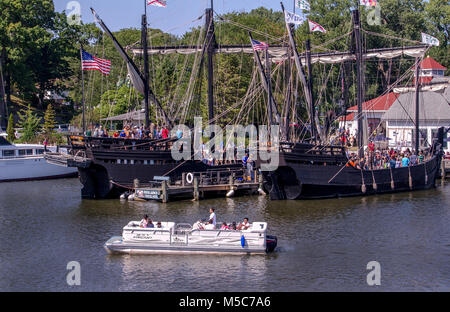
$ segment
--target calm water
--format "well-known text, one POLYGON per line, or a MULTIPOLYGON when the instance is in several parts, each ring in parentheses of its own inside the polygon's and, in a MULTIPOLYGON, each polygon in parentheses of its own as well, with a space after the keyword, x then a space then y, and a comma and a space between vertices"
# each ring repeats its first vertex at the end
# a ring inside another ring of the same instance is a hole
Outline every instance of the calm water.
POLYGON ((86 201, 80 199, 80 183, 75 179, 54 181, 0 184, 0 291, 264 291, 389 291, 450 290, 450 184, 441 185, 435 190, 372 197, 314 201, 270 202, 264 197, 207 200, 199 202, 184 201, 166 204, 110 201, 86 201), (101 245, 112 236, 120 235, 122 227, 131 220, 140 220, 143 214, 149 214, 153 219, 191 223, 208 216, 209 207, 215 207, 219 220, 237 221, 246 216, 253 220, 268 221, 270 232, 279 238, 278 252, 265 256, 111 256, 106 253, 101 245), (366 285, 367 263, 375 260, 381 264, 382 285, 374 288, 366 285), (66 264, 71 261, 79 261, 81 265, 81 286, 73 288, 66 284, 66 264))

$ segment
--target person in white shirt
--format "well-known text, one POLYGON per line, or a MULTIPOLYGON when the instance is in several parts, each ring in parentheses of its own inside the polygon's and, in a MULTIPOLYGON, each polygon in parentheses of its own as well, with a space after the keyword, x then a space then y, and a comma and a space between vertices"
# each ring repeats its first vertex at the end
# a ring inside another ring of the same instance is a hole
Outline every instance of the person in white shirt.
POLYGON ((214 208, 210 208, 210 213, 209 222, 213 224, 214 226, 215 228, 216 226, 216 217, 215 210, 214 208))
POLYGON ((143 219, 140 222, 140 227, 142 228, 146 228, 148 223, 148 217, 149 219, 148 215, 145 215, 143 219))
POLYGON ((249 220, 248 218, 244 218, 244 221, 238 226, 238 230, 248 230, 251 226, 250 222, 249 224, 249 220))

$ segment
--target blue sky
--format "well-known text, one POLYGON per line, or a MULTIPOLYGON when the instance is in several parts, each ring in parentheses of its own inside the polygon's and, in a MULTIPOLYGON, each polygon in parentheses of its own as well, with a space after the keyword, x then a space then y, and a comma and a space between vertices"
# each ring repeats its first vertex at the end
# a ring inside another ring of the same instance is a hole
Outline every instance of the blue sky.
MULTIPOLYGON (((195 23, 190 23, 203 14, 205 9, 210 6, 210 0, 167 0, 167 8, 161 8, 152 6, 148 6, 150 27, 162 29, 163 31, 178 35, 181 35, 192 27, 200 25, 204 21, 199 21, 195 23)), ((81 7, 81 13, 83 22, 88 23, 95 21, 89 9, 92 6, 111 30, 115 31, 125 28, 133 27, 140 28, 141 16, 144 12, 144 0, 77 0, 81 7)), ((280 5, 280 0, 214 0, 214 10, 220 14, 235 11, 249 11, 255 8, 262 6, 276 10, 281 10, 280 5)), ((54 0, 55 7, 57 11, 65 10, 67 14, 72 11, 71 7, 67 8, 71 0, 54 0)), ((292 10, 293 6, 294 0, 282 0, 288 10, 292 10)))

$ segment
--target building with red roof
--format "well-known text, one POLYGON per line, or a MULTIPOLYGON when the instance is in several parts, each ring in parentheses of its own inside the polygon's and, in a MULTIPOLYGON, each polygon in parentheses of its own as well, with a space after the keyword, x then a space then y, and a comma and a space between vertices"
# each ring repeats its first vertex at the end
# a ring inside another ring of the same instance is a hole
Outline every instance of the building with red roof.
MULTIPOLYGON (((366 120, 367 118, 367 125, 371 133, 377 129, 385 112, 387 112, 392 105, 397 99, 399 95, 398 93, 391 92, 381 96, 363 103, 362 107, 363 109, 363 115, 366 120)), ((344 128, 349 129, 351 133, 356 133, 357 127, 357 114, 358 110, 357 106, 353 106, 347 109, 348 114, 340 119, 340 128, 344 128)))
MULTIPOLYGON (((425 57, 420 64, 420 70, 419 74, 420 80, 419 80, 421 84, 427 84, 431 83, 434 78, 440 78, 445 76, 445 72, 447 69, 439 63, 429 56, 425 57)), ((410 69, 414 72, 414 76, 415 76, 415 69, 414 67, 410 69)), ((414 85, 415 83, 415 78, 414 79, 414 85)))

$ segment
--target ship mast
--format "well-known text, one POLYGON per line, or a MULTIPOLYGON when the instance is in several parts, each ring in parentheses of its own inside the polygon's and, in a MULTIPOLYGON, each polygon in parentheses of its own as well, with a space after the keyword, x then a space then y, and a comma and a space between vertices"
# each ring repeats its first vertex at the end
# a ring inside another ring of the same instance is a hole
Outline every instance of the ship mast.
POLYGON ((0 54, 0 129, 5 128, 6 130, 7 124, 7 108, 5 94, 5 86, 3 76, 3 56, 4 55, 0 54))
POLYGON ((358 114, 357 118, 358 122, 358 155, 360 159, 364 156, 364 136, 362 107, 363 99, 363 89, 362 82, 363 84, 362 69, 363 65, 362 64, 362 49, 360 33, 360 19, 359 10, 355 10, 352 12, 353 16, 353 27, 355 43, 356 68, 357 72, 357 100, 358 114))
POLYGON ((214 118, 214 68, 213 59, 215 52, 217 44, 216 44, 214 24, 213 13, 213 0, 211 0, 211 7, 206 9, 205 16, 206 16, 205 23, 206 34, 207 54, 208 83, 208 114, 210 123, 214 118))
POLYGON ((149 71, 148 56, 147 33, 147 10, 145 10, 145 14, 143 15, 142 16, 142 34, 141 32, 142 37, 141 40, 142 40, 144 64, 144 99, 145 119, 145 126, 147 129, 150 125, 149 116, 149 71))
POLYGON ((419 126, 420 116, 419 112, 420 104, 419 96, 420 94, 420 81, 419 77, 420 67, 420 58, 416 58, 416 67, 415 96, 415 147, 415 151, 417 156, 419 154, 420 142, 419 126))
MULTIPOLYGON (((290 43, 294 56, 295 63, 297 68, 297 73, 304 88, 305 95, 308 106, 309 113, 311 121, 311 125, 313 125, 314 115, 313 111, 311 111, 311 107, 314 107, 314 104, 312 100, 312 91, 309 86, 310 86, 308 82, 304 72, 302 63, 298 52, 296 48, 296 43, 290 25, 286 23, 290 43)), ((285 9, 283 4, 281 1, 281 6, 284 15, 285 9)), ((319 131, 317 131, 317 136, 315 139, 320 139, 319 131)), ((311 128, 311 134, 313 135, 313 131, 311 128)), ((320 127, 319 126, 316 122, 316 127, 320 127)))
POLYGON ((312 80, 312 73, 311 58, 311 54, 310 39, 308 38, 305 43, 306 47, 306 60, 308 72, 308 88, 311 94, 310 95, 310 104, 309 102, 310 107, 309 108, 311 116, 310 115, 311 121, 311 137, 317 139, 316 123, 315 122, 316 115, 314 101, 312 80))

